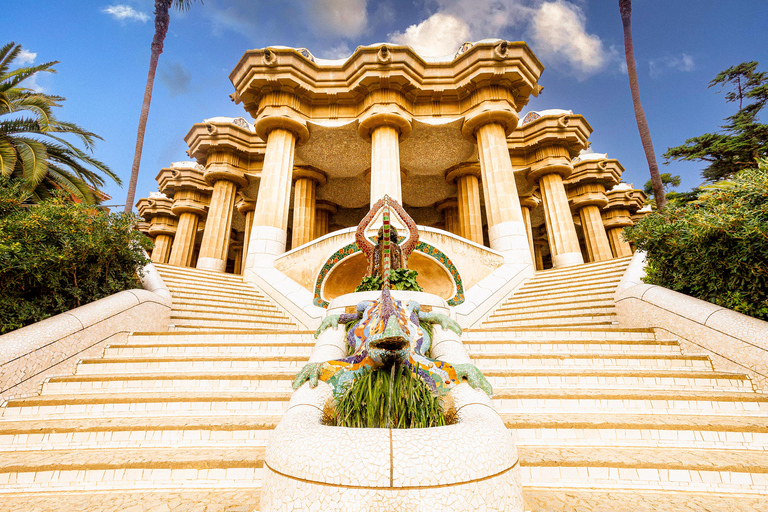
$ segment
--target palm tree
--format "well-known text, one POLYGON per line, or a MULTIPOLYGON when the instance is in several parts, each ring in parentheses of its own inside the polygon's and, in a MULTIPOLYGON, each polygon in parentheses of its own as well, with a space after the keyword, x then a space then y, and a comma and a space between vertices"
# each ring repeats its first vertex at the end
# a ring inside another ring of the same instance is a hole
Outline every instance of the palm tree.
POLYGON ((634 55, 631 28, 631 0, 619 0, 619 5, 624 34, 624 44, 628 75, 636 120, 641 140, 649 167, 657 208, 660 212, 666 203, 663 186, 660 176, 649 129, 640 98, 636 66, 634 55))
POLYGON ((155 0, 155 32, 151 46, 151 54, 149 70, 144 95, 138 128, 137 139, 125 207, 125 212, 130 213, 133 208, 143 145, 144 137, 151 100, 154 80, 159 57, 163 50, 164 40, 168 30, 170 19, 169 11, 172 6, 182 12, 188 9, 196 0, 155 0))
POLYGON ((0 175, 20 180, 22 189, 33 202, 50 196, 53 190, 63 189, 75 199, 87 203, 97 203, 101 196, 93 193, 105 183, 101 172, 120 185, 120 179, 103 163, 97 160, 64 138, 65 134, 73 135, 81 141, 87 151, 92 151, 96 139, 103 140, 98 136, 72 123, 57 120, 53 114, 52 109, 61 105, 65 98, 37 92, 23 86, 23 82, 38 73, 55 73, 53 67, 58 61, 10 70, 12 64, 23 49, 12 41, 0 48, 0 175))

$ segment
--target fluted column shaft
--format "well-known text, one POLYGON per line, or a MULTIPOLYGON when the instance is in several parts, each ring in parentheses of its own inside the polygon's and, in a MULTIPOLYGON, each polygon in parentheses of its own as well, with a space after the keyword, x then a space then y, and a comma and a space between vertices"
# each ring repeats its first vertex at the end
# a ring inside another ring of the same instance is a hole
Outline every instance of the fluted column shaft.
POLYGON ((539 184, 541 192, 549 242, 552 254, 553 266, 557 268, 581 264, 584 263, 562 178, 556 171, 539 177, 539 184))
POLYGON ((170 255, 173 238, 171 235, 165 234, 157 234, 154 239, 154 246, 151 257, 152 262, 159 263, 166 263, 170 255))
POLYGON ((461 236, 482 245, 483 241, 482 221, 480 203, 480 183, 476 176, 470 174, 466 174, 457 178, 458 206, 458 217, 461 236))
POLYGON ((478 128, 476 134, 480 160, 484 193, 489 231, 490 248, 503 252, 516 252, 511 258, 520 263, 532 263, 522 214, 509 153, 507 146, 505 128, 500 124, 491 122, 478 128))
POLYGON ((459 210, 458 206, 454 207, 448 207, 444 209, 445 224, 446 230, 450 232, 458 235, 463 236, 461 228, 461 224, 459 220, 459 210))
POLYGON ((535 261, 535 254, 534 250, 533 237, 530 208, 523 205, 522 210, 523 218, 525 225, 526 232, 529 244, 529 248, 531 252, 532 260, 535 261))
MULTIPOLYGON (((274 128, 268 134, 261 179, 247 254, 245 270, 259 265, 259 255, 273 257, 285 252, 287 237, 287 230, 291 183, 296 137, 292 132, 282 128, 274 128)), ((272 263, 264 261, 264 266, 272 263)))
POLYGON ((370 203, 371 207, 377 201, 385 195, 388 195, 402 204, 402 191, 400 167, 399 142, 399 132, 394 126, 382 125, 373 129, 371 133, 372 152, 371 169, 371 192, 370 203))
POLYGON ((579 214, 591 263, 612 259, 612 252, 608 237, 604 227, 600 210, 597 205, 587 205, 579 208, 579 214))
POLYGON ((213 186, 213 192, 196 268, 220 272, 224 272, 229 248, 230 235, 237 185, 230 181, 221 179, 215 182, 213 186))
POLYGON ((316 209, 315 214, 315 227, 314 238, 318 238, 324 236, 329 232, 329 228, 330 212, 324 209, 316 209))
POLYGON ((607 236, 613 254, 615 258, 620 258, 633 255, 633 253, 630 245, 623 237, 623 226, 618 228, 612 228, 607 230, 607 236))
POLYGON ((542 245, 544 242, 542 244, 534 243, 534 258, 536 270, 541 271, 539 270, 544 270, 543 256, 542 251, 542 245))
POLYGON ((245 212, 245 227, 243 245, 242 255, 241 272, 245 266, 250 240, 251 232, 253 227, 254 219, 254 215, 255 211, 251 209, 245 212))
POLYGON ((313 239, 314 232, 316 228, 315 223, 316 199, 316 181, 309 178, 303 178, 295 180, 294 189, 293 225, 292 234, 292 247, 295 248, 309 242, 313 239))
POLYGON ((632 255, 633 253, 630 245, 623 237, 623 231, 625 227, 633 225, 631 218, 631 214, 628 209, 619 207, 620 208, 611 208, 604 211, 602 217, 608 240, 614 257, 619 258, 632 255))
POLYGON ((195 239, 198 230, 199 218, 197 214, 190 212, 184 212, 179 215, 177 230, 168 263, 171 265, 187 267, 191 265, 195 239))

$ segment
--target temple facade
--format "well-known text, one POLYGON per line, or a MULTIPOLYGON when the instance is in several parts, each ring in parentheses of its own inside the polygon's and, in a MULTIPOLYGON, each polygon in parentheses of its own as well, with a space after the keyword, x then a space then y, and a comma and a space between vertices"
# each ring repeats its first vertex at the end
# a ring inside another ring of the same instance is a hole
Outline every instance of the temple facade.
POLYGON ((386 194, 400 202, 425 233, 425 241, 412 263, 422 286, 459 306, 466 292, 504 264, 543 270, 630 256, 633 251, 619 233, 643 214, 644 193, 620 181, 624 169, 618 161, 591 151, 588 139, 592 129, 585 118, 568 110, 523 111, 530 98, 542 92, 538 80, 544 68, 525 43, 489 40, 464 44, 452 59, 423 59, 409 47, 384 44, 358 48, 347 60, 317 60, 307 49, 271 48, 247 51, 229 76, 236 90, 231 96, 253 119, 214 117, 192 126, 185 138, 192 161, 174 163, 157 174, 159 190, 136 203, 146 222, 141 228, 155 240, 153 262, 243 275, 245 279, 265 286, 276 270, 310 293, 312 306, 324 306, 335 297, 352 291, 363 271, 363 257, 351 247, 352 232, 373 203, 386 194), (341 263, 346 272, 331 272, 341 263))

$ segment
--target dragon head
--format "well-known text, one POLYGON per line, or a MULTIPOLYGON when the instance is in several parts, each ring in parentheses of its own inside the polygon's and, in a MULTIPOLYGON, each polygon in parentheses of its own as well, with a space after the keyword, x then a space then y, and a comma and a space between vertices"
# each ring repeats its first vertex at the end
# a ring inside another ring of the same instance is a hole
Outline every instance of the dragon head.
POLYGON ((418 321, 413 322, 411 309, 391 297, 389 290, 384 289, 378 301, 373 302, 369 311, 370 319, 368 336, 365 341, 365 347, 369 357, 378 365, 383 366, 405 361, 416 340, 422 336, 418 321))

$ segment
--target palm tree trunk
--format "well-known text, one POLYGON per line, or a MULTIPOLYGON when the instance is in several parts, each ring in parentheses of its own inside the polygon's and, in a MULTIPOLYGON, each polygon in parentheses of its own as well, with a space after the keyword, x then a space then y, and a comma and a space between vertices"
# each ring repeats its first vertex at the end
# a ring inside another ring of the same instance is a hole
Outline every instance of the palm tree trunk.
POLYGON ((163 52, 163 45, 168 29, 170 17, 168 12, 173 0, 155 0, 155 32, 151 46, 151 54, 150 63, 139 123, 134 157, 124 212, 128 213, 132 212, 139 171, 145 132, 151 100, 155 75, 160 54, 163 52))
POLYGON ((652 142, 650 132, 639 95, 639 89, 636 66, 634 55, 631 28, 631 0, 619 0, 619 6, 623 25, 625 54, 632 98, 636 120, 641 140, 649 167, 654 194, 658 211, 662 211, 666 202, 665 196, 652 142))

